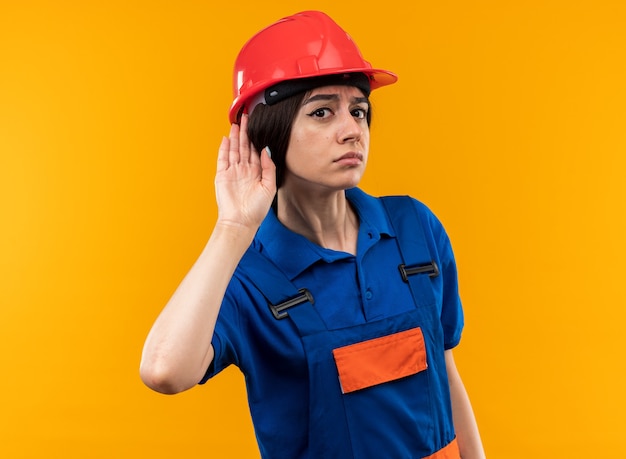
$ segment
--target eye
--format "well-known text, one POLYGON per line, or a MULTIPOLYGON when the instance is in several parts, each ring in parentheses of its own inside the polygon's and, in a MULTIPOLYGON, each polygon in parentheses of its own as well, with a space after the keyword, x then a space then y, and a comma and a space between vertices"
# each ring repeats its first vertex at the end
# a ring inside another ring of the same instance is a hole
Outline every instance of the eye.
POLYGON ((352 115, 353 116, 358 119, 365 119, 367 116, 368 110, 364 108, 359 108, 361 107, 357 108, 356 108, 351 111, 352 115))
POLYGON ((308 116, 316 118, 325 118, 331 115, 332 113, 330 109, 328 108, 318 108, 308 114, 308 116))

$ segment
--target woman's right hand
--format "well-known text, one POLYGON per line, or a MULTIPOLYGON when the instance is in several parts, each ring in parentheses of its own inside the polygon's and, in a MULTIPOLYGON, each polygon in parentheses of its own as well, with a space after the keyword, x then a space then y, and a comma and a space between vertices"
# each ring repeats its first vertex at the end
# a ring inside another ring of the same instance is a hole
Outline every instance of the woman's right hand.
POLYGON ((259 154, 250 141, 247 135, 248 116, 243 114, 240 125, 233 124, 228 138, 224 137, 219 148, 217 170, 215 180, 215 184, 218 207, 218 224, 240 226, 257 229, 265 217, 273 201, 276 191, 276 170, 266 148, 259 154))
POLYGON ((247 136, 247 117, 243 116, 241 125, 232 125, 229 137, 223 139, 219 149, 217 171, 215 179, 218 208, 218 221, 204 250, 183 280, 155 322, 145 342, 140 371, 144 383, 156 391, 166 393, 176 393, 191 388, 201 380, 214 357, 214 351, 211 342, 220 308, 228 285, 237 266, 269 209, 276 191, 275 166, 266 151, 259 154, 252 146, 247 136))

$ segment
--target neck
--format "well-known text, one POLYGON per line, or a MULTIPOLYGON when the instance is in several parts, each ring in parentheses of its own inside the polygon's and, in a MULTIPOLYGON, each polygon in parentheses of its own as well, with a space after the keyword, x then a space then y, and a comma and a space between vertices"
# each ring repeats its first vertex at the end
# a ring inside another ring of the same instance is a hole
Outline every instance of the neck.
POLYGON ((278 190, 277 211, 278 219, 289 229, 305 237, 316 244, 329 249, 346 252, 355 255, 356 251, 359 223, 357 215, 346 199, 344 190, 313 196, 309 194, 295 194, 281 188, 278 190))

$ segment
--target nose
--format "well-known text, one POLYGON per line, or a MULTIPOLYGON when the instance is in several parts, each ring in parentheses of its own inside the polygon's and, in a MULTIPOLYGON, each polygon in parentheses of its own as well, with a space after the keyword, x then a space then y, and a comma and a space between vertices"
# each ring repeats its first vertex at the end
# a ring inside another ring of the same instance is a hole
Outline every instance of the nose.
POLYGON ((340 143, 354 142, 358 142, 363 135, 363 129, 362 124, 359 119, 355 118, 348 110, 346 113, 342 114, 341 121, 341 126, 338 134, 340 143))

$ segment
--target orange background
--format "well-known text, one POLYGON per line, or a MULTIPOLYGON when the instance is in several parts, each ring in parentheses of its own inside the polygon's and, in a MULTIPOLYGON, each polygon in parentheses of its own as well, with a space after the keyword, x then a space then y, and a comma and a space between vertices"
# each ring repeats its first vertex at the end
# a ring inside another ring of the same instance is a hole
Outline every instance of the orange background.
POLYGON ((218 143, 228 129, 226 112, 231 100, 230 70, 237 50, 253 32, 281 17, 303 9, 324 9, 349 31, 369 61, 399 73, 399 83, 375 92, 372 158, 362 187, 373 194, 408 193, 420 198, 441 217, 451 236, 458 260, 467 327, 456 357, 473 402, 489 458, 626 457, 624 352, 626 231, 626 3, 621 0, 405 2, 404 6, 367 0, 357 3, 318 0, 314 2, 104 1, 0 0, 0 458, 258 457, 240 374, 231 369, 206 386, 172 397, 155 394, 140 384, 138 366, 143 341, 152 322, 203 247, 216 214, 212 182, 218 143))

